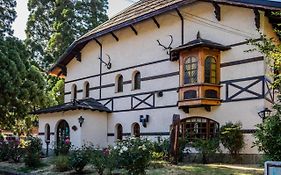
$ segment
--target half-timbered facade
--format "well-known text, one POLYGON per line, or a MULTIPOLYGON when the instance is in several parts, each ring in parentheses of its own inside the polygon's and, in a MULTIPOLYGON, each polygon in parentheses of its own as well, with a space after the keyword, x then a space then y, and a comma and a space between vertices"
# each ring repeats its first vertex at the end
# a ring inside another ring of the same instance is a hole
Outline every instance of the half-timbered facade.
POLYGON ((51 69, 50 74, 65 78, 65 104, 36 111, 39 116, 39 135, 42 139, 46 148, 45 141, 55 143, 68 137, 75 146, 80 146, 84 143, 91 142, 96 145, 105 146, 125 137, 134 135, 154 139, 160 136, 168 137, 173 115, 180 114, 183 135, 191 139, 195 137, 208 138, 216 135, 220 126, 229 121, 242 123, 247 145, 242 152, 246 154, 258 154, 257 148, 252 148, 253 136, 256 124, 262 122, 258 112, 270 107, 274 100, 274 94, 270 87, 271 78, 267 74, 271 71, 267 65, 267 59, 257 51, 245 52, 253 47, 247 43, 247 39, 260 39, 260 32, 272 37, 277 38, 273 28, 279 20, 271 16, 271 11, 281 10, 281 2, 237 0, 233 1, 227 0, 141 0, 123 11, 108 21, 89 32, 73 43, 65 53, 51 69))

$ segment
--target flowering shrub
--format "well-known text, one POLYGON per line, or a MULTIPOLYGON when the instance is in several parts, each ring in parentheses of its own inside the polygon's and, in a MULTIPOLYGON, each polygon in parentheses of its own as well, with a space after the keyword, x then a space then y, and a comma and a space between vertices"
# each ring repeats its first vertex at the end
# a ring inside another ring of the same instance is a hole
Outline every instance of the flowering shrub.
POLYGON ((146 139, 135 138, 133 137, 128 139, 117 142, 115 147, 113 148, 112 153, 117 161, 119 166, 127 170, 129 174, 145 174, 145 170, 149 165, 151 158, 152 143, 146 139))
POLYGON ((71 143, 69 138, 67 137, 65 140, 60 142, 55 145, 54 151, 57 156, 60 155, 66 155, 68 154, 71 147, 71 143))
POLYGON ((26 140, 26 146, 25 144, 26 153, 24 161, 26 166, 31 167, 38 167, 36 166, 40 165, 40 155, 42 147, 42 143, 40 139, 35 137, 29 136, 26 140))
POLYGON ((114 168, 116 168, 117 164, 116 165, 117 160, 113 153, 111 148, 110 147, 108 148, 101 149, 97 148, 92 150, 91 162, 95 167, 98 173, 98 174, 102 175, 103 174, 105 169, 108 169, 110 175, 114 168))
POLYGON ((81 147, 83 148, 75 149, 72 151, 71 151, 69 159, 70 161, 70 166, 77 172, 81 173, 86 165, 89 163, 90 159, 90 155, 87 149, 87 147, 83 146, 81 147))

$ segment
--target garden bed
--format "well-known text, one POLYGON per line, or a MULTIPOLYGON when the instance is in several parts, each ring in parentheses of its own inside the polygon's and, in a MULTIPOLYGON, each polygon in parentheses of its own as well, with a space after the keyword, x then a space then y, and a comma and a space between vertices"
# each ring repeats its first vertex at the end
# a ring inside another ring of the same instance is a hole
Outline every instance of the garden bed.
MULTIPOLYGON (((231 175, 229 174, 236 175, 242 174, 245 175, 263 175, 263 169, 258 167, 257 165, 241 165, 219 164, 208 164, 204 165, 200 164, 186 164, 172 165, 167 162, 161 161, 154 161, 146 171, 147 175, 183 175, 181 174, 190 175, 231 175)), ((42 164, 39 168, 35 169, 31 169, 25 168, 24 163, 20 163, 0 162, 0 170, 4 171, 3 170, 15 173, 15 172, 20 173, 32 174, 49 175, 54 174, 59 175, 76 174, 74 170, 63 172, 55 172, 52 163, 52 158, 42 158, 42 164)), ((83 174, 98 175, 93 166, 89 165, 84 168, 83 174)), ((118 172, 121 174, 126 174, 122 170, 114 172, 118 172)))

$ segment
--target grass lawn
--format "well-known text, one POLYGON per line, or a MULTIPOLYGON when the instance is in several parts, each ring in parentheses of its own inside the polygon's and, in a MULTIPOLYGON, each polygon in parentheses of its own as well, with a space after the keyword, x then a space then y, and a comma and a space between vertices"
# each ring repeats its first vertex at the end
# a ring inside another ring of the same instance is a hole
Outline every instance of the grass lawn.
POLYGON ((261 168, 253 167, 253 165, 249 166, 241 165, 234 166, 236 165, 218 164, 209 164, 205 165, 199 164, 180 164, 176 166, 165 163, 161 163, 161 164, 158 162, 154 163, 153 163, 148 172, 149 175, 263 175, 263 169, 261 168))
MULTIPOLYGON (((263 169, 257 167, 253 165, 249 166, 250 165, 240 165, 234 166, 236 165, 218 164, 209 164, 205 165, 199 164, 186 164, 172 165, 166 162, 153 162, 147 171, 147 175, 263 175, 263 169)), ((4 162, 0 162, 0 169, 12 170, 14 172, 21 172, 38 174, 43 175, 58 175, 77 174, 73 170, 66 172, 54 172, 53 167, 48 160, 44 160, 44 165, 36 170, 31 170, 25 168, 23 163, 17 163, 19 164, 4 162)), ((95 171, 92 166, 86 166, 84 174, 94 175, 98 175, 95 171)))

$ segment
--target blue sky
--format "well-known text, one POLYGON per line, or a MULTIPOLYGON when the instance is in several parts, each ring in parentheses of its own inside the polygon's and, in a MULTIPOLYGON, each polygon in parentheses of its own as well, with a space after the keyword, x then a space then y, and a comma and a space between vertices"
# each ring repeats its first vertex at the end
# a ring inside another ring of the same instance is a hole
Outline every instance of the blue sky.
MULTIPOLYGON (((14 23, 13 22, 14 35, 19 38, 21 39, 25 39, 25 32, 24 32, 28 16, 29 13, 27 9, 27 1, 29 0, 17 0, 17 7, 16 9, 17 13, 17 17, 14 23)), ((108 0, 109 4, 108 14, 110 17, 127 7, 132 4, 133 1, 137 1, 135 0, 108 0)))

